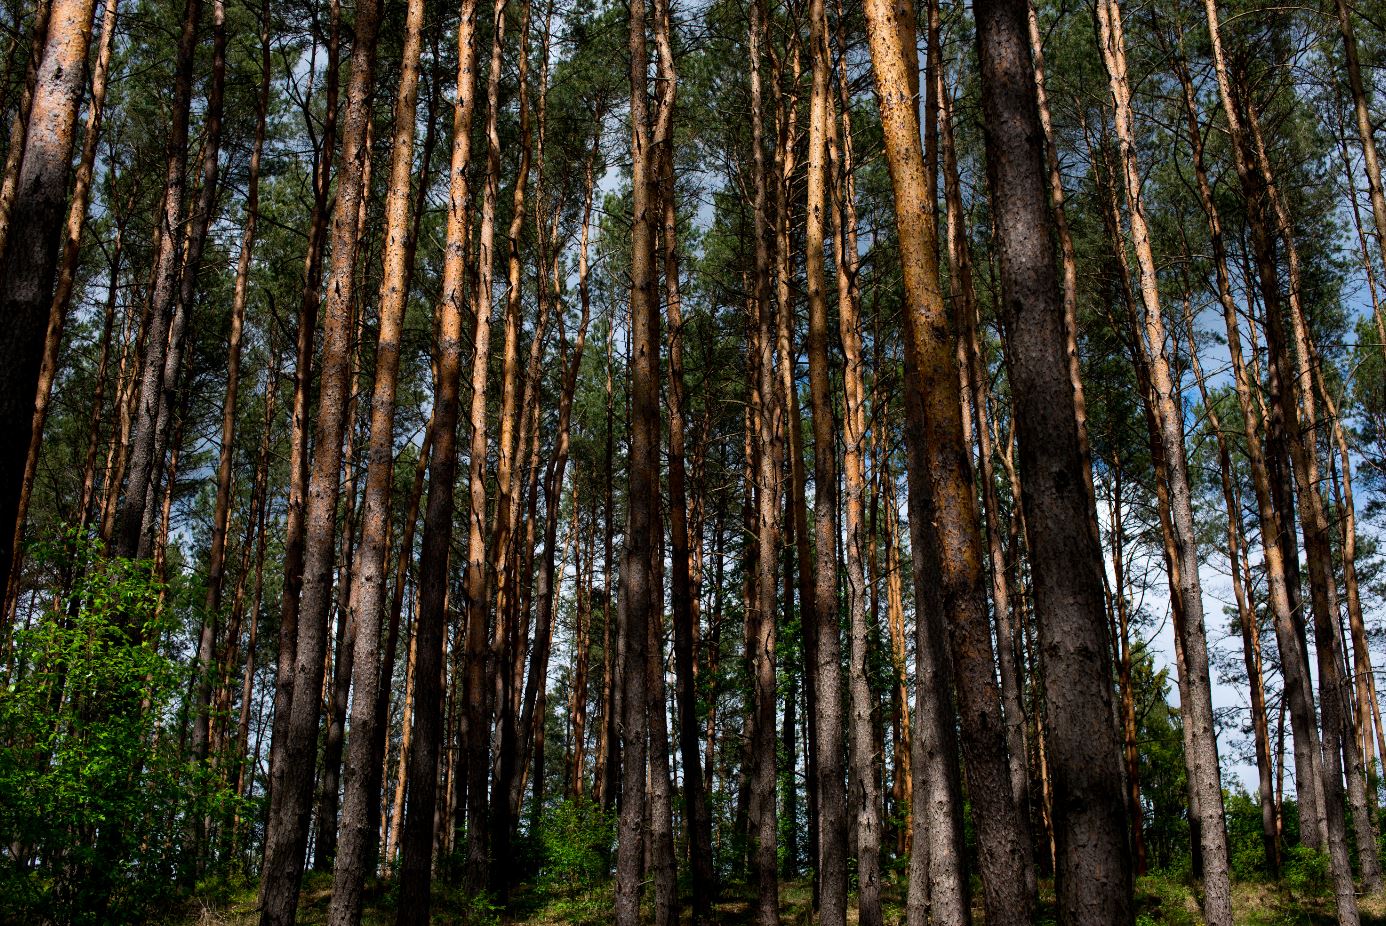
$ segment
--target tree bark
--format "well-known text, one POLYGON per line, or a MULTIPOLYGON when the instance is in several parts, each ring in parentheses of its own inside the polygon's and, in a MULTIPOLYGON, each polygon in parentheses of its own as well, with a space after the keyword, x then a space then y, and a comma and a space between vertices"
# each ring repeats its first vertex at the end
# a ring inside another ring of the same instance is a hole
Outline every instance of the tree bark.
POLYGON ((975 5, 989 182, 995 211, 1009 217, 1000 227, 997 241, 1002 289, 1001 313, 1009 339, 1009 364, 1026 490, 1023 503, 1031 554, 1034 596, 1043 650, 1048 762, 1053 778, 1057 858, 1056 889, 1059 919, 1071 924, 1130 924, 1133 920, 1132 885, 1119 754, 1112 722, 1112 665, 1103 598, 1100 552, 1092 528, 1096 510, 1081 490, 1087 481, 1068 355, 1064 306, 1055 264, 1036 87, 1029 63, 1028 14, 1023 0, 983 0, 975 5))
POLYGON ((293 926, 307 838, 311 803, 329 613, 331 608, 336 523, 350 367, 353 294, 359 238, 363 176, 370 154, 366 143, 371 119, 370 104, 380 10, 376 0, 364 0, 357 6, 346 107, 343 116, 343 146, 332 226, 332 256, 327 289, 318 408, 312 466, 306 502, 303 583, 290 716, 281 733, 286 739, 282 802, 272 810, 265 837, 265 874, 261 888, 261 926, 293 926))
POLYGON ((0 459, 0 589, 8 589, 27 451, 33 431, 34 405, 54 287, 75 124, 83 96, 85 65, 92 29, 95 0, 54 0, 41 62, 38 66, 10 221, 24 227, 25 233, 6 242, 0 257, 0 306, 7 321, 6 335, 0 339, 0 421, 10 438, 0 459))
POLYGON ((329 918, 330 926, 357 926, 361 920, 363 884, 371 861, 376 833, 370 808, 379 803, 378 782, 372 774, 376 724, 382 722, 376 708, 381 676, 379 641, 385 601, 391 487, 394 475, 394 414, 402 325, 408 297, 409 265, 413 258, 410 184, 414 165, 414 145, 424 0, 409 0, 395 109, 395 124, 386 207, 385 255, 379 307, 379 322, 361 539, 352 579, 355 586, 350 596, 356 626, 351 727, 344 783, 344 796, 329 918))
POLYGON ((1197 835, 1201 842, 1204 918, 1211 924, 1231 926, 1232 917, 1227 845, 1215 733, 1197 544, 1183 431, 1182 399, 1171 371, 1155 264, 1145 212, 1126 59, 1121 10, 1115 0, 1099 0, 1097 11, 1100 42, 1114 108, 1114 119, 1130 235, 1137 260, 1139 287, 1144 314, 1144 338, 1136 331, 1136 351, 1143 353, 1149 377, 1148 397, 1152 408, 1164 470, 1167 493, 1161 497, 1172 532, 1173 554, 1169 561, 1170 593, 1178 598, 1176 633, 1181 637, 1187 703, 1182 703, 1191 812, 1198 815, 1197 835))
POLYGON ((649 720, 646 664, 650 629, 662 599, 657 556, 660 545, 660 321, 655 239, 657 221, 658 173, 649 115, 647 19, 645 0, 631 0, 629 15, 630 144, 632 169, 632 207, 630 285, 630 430, 628 520, 621 575, 621 640, 626 668, 622 736, 622 796, 618 826, 615 911, 616 926, 634 926, 639 920, 648 744, 649 720))
MULTIPOLYGON (((407 756, 407 777, 410 796, 402 837, 403 855, 397 923, 404 926, 427 921, 429 914, 434 816, 437 803, 437 774, 442 734, 442 670, 450 549, 452 540, 454 483, 457 465, 456 440, 463 341, 462 316, 466 285, 467 238, 470 225, 468 171, 471 159, 471 130, 475 105, 475 76, 477 60, 475 0, 462 3, 458 28, 458 71, 454 109, 444 267, 437 313, 437 364, 427 498, 421 551, 414 639, 415 654, 412 733, 407 756)), ((478 338, 473 370, 485 370, 487 354, 485 341, 478 338)), ((483 319, 488 319, 489 301, 476 307, 479 336, 483 331, 483 319)), ((396 798, 396 821, 401 812, 396 798)))
POLYGON ((96 59, 92 68, 92 89, 88 104, 81 153, 75 176, 62 242, 62 249, 48 321, 38 379, 32 425, 15 523, 15 533, 12 550, 13 560, 4 607, 5 618, 12 621, 19 591, 18 582, 23 554, 22 545, 29 503, 34 482, 53 385, 57 375, 59 356, 80 257, 80 248, 87 215, 117 19, 117 0, 104 0, 102 27, 96 59))

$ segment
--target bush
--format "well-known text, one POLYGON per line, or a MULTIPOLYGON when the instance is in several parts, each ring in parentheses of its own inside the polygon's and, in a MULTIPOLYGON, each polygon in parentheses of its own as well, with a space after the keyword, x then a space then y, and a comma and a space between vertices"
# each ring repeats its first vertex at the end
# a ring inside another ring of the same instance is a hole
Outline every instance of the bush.
POLYGON ((1283 854, 1282 873, 1285 886, 1293 894, 1301 896, 1322 896, 1328 892, 1330 884, 1330 863, 1327 853, 1304 846, 1287 847, 1283 854))
POLYGON ((615 835, 615 819, 597 803, 584 798, 560 802, 548 808, 540 824, 538 836, 541 858, 539 880, 543 887, 562 891, 570 896, 608 878, 615 835))
POLYGON ((93 543, 71 536, 59 544, 40 546, 37 557, 60 561, 74 579, 70 595, 15 635, 11 681, 0 694, 0 844, 9 848, 0 871, 0 921, 69 924, 136 921, 171 901, 181 876, 193 871, 182 847, 192 815, 223 812, 228 795, 184 763, 178 748, 176 703, 190 680, 188 672, 160 653, 156 644, 170 627, 147 563, 104 558, 93 543))

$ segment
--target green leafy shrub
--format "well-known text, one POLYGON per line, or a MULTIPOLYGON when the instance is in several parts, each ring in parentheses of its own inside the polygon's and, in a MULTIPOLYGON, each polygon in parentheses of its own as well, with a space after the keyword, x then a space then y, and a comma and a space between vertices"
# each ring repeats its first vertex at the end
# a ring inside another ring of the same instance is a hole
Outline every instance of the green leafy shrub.
POLYGON ((563 891, 571 895, 608 877, 615 832, 615 822, 612 815, 603 811, 600 805, 584 798, 564 800, 548 808, 540 824, 538 836, 541 856, 540 882, 545 886, 563 891))
POLYGON ((156 645, 171 626, 148 564, 105 558, 94 544, 76 536, 36 549, 36 556, 58 562, 74 577, 69 594, 15 635, 9 681, 0 693, 0 843, 10 848, 0 867, 0 921, 69 924, 137 921, 170 902, 193 869, 185 845, 191 814, 219 813, 229 797, 212 781, 191 769, 180 754, 177 731, 179 698, 189 682, 189 671, 163 655, 156 645))
POLYGON ((1326 853, 1304 846, 1287 847, 1283 853, 1282 870, 1283 880, 1286 887, 1291 893, 1300 896, 1320 896, 1327 893, 1330 885, 1330 863, 1326 853))

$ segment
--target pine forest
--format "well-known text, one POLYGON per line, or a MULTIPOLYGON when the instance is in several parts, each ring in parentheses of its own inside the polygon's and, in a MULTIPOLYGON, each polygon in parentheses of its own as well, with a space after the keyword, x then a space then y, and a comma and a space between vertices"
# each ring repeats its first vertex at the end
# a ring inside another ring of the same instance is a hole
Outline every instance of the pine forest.
POLYGON ((1386 369, 1386 3, 1381 0, 198 0, 0 0, 0 924, 366 925, 1260 926, 1386 924, 1386 369))

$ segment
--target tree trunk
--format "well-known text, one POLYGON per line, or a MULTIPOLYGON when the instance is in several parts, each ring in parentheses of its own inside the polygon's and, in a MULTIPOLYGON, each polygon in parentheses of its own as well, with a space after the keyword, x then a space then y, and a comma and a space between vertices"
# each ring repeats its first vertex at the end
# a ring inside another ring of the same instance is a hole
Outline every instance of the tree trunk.
MULTIPOLYGON (((470 225, 468 171, 471 159, 471 130, 475 105, 476 35, 476 1, 468 0, 462 4, 458 28, 458 72, 454 114, 444 266, 437 315, 437 364, 427 498, 421 551, 414 639, 415 654, 412 731, 407 756, 407 777, 410 796, 402 837, 403 853, 397 922, 403 926, 427 921, 429 914, 434 816, 437 804, 437 774, 442 736, 442 677, 450 548, 452 539, 454 485, 457 465, 456 438, 463 343, 462 319, 466 284, 467 235, 470 225)), ((487 354, 485 341, 478 337, 474 373, 479 368, 484 376, 487 354)), ((478 311, 478 335, 482 334, 487 311, 478 311)), ((396 797, 396 827, 401 813, 400 800, 396 797)))
MULTIPOLYGON (((778 892, 775 723, 776 707, 775 655, 776 571, 780 535, 779 512, 779 475, 783 459, 782 426, 785 408, 776 399, 773 314, 769 290, 770 273, 769 226, 766 204, 768 182, 764 152, 764 110, 761 83, 761 44, 764 39, 764 11, 759 0, 750 0, 751 105, 754 182, 754 299, 757 336, 754 342, 758 400, 751 411, 754 434, 755 537, 754 590, 746 618, 748 653, 752 690, 749 711, 750 766, 746 775, 749 786, 751 828, 748 843, 756 894, 752 909, 753 921, 762 926, 778 924, 778 892)), ((827 922, 828 910, 821 910, 820 915, 827 922)))
POLYGON ((86 57, 91 37, 95 0, 54 0, 41 62, 38 66, 10 221, 24 227, 25 233, 7 242, 0 254, 0 303, 7 322, 7 333, 0 341, 0 420, 10 438, 0 459, 0 590, 8 590, 27 452, 33 431, 34 407, 57 266, 75 125, 83 94, 86 57))
MULTIPOLYGON (((961 724, 961 742, 976 824, 987 921, 1020 923, 1029 919, 1032 902, 1024 876, 1029 835, 1012 796, 999 689, 995 683, 982 562, 982 549, 969 452, 963 431, 959 371, 948 314, 939 285, 932 175, 926 173, 917 114, 909 90, 907 55, 893 21, 895 12, 886 0, 869 0, 866 6, 873 64, 894 198, 906 293, 905 348, 909 457, 912 468, 911 518, 924 522, 916 532, 924 542, 915 550, 940 582, 927 607, 948 614, 948 638, 961 724)), ((938 46, 931 27, 931 49, 938 46)))
POLYGON ((15 535, 12 548, 13 560, 4 607, 5 618, 12 621, 19 590, 18 582, 23 553, 22 542, 53 385, 57 374, 60 351, 80 257, 80 248, 87 215, 117 19, 117 0, 105 0, 103 7, 102 31, 92 72, 92 84, 80 156, 67 215, 61 255, 48 321, 38 379, 32 425, 15 523, 15 535))
POLYGON ((1128 79, 1121 11, 1115 0, 1099 0, 1097 11, 1100 41, 1114 105, 1115 125, 1130 234, 1137 259, 1139 286, 1144 313, 1144 341, 1136 331, 1136 349, 1144 355, 1149 377, 1148 394, 1157 428, 1160 455, 1164 463, 1167 497, 1163 497, 1174 543, 1169 564, 1171 594, 1178 597, 1176 632, 1181 638, 1188 703, 1182 703, 1191 812, 1197 814, 1197 836, 1201 840, 1204 918, 1211 924, 1231 926, 1232 917, 1226 834, 1216 744, 1197 545, 1183 431, 1182 400, 1172 374, 1153 252, 1145 214, 1140 169, 1137 163, 1134 120, 1128 79))
POLYGON ((646 662, 648 656, 649 632, 663 597, 659 584, 660 510, 660 327, 655 240, 657 213, 658 174, 649 115, 645 0, 631 0, 629 16, 631 157, 632 161, 632 208, 630 284, 630 430, 628 520, 621 575, 621 640, 626 668, 622 733, 622 795, 618 826, 615 911, 616 926, 634 926, 639 921, 642 861, 645 855, 643 835, 649 726, 646 662))
POLYGON ((378 783, 372 774, 378 690, 381 679, 379 640, 385 600, 391 487, 394 475, 394 412, 402 324, 408 296, 409 265, 412 259, 410 205, 424 0, 409 0, 399 82, 395 107, 395 125, 386 208, 385 255, 379 307, 379 322, 361 541, 352 578, 354 586, 350 597, 356 628, 351 729, 345 774, 344 797, 329 923, 333 926, 355 926, 361 921, 363 883, 370 865, 376 833, 369 808, 379 803, 378 783))
POLYGON ((1208 421, 1207 427, 1217 441, 1221 484, 1228 518, 1227 533, 1228 556, 1242 640, 1244 663, 1249 683, 1253 731, 1258 772, 1258 796, 1262 812, 1262 835, 1268 871, 1278 878, 1280 867, 1279 823, 1275 797, 1264 684, 1261 661, 1259 616, 1253 605, 1251 590, 1254 586, 1244 581, 1245 552, 1241 521, 1241 502, 1235 484, 1230 452, 1218 413, 1210 397, 1198 357, 1192 311, 1186 308, 1186 320, 1191 368, 1198 386, 1208 421))
POLYGON ((1253 374, 1248 370, 1241 348, 1239 309, 1233 297, 1221 222, 1204 163, 1204 141, 1197 120, 1192 79, 1182 59, 1176 58, 1176 68, 1183 90, 1188 132, 1194 154, 1195 178, 1208 225, 1219 298, 1223 313, 1237 397, 1244 425, 1245 448, 1257 503, 1268 597, 1275 628, 1284 682, 1284 699, 1288 702, 1293 734, 1302 841, 1308 846, 1322 848, 1326 839, 1322 795, 1319 741, 1306 655, 1297 625, 1288 567, 1280 538, 1286 529, 1275 502, 1263 438, 1263 416, 1253 397, 1253 374))
POLYGON ((1055 264, 1035 80, 1026 66, 1029 51, 1027 11, 1022 0, 984 0, 975 5, 989 182, 996 213, 1008 215, 998 234, 1003 319, 1011 350, 1008 357, 1026 492, 1022 500, 1030 545, 1035 601, 1043 647, 1048 759, 1053 778, 1057 859, 1056 888, 1059 919, 1070 924, 1130 924, 1133 919, 1132 885, 1119 752, 1112 724, 1112 665, 1103 598, 1101 557, 1091 525, 1096 517, 1091 500, 1073 489, 1086 481, 1068 352, 1064 306, 1055 264))
POLYGON ((306 501, 303 582, 290 717, 281 734, 286 737, 282 801, 272 811, 265 837, 265 874, 261 888, 261 926, 290 926, 294 921, 308 833, 307 823, 311 803, 329 613, 331 607, 336 524, 350 369, 353 294, 358 246, 364 167, 370 155, 367 142, 379 15, 377 0, 363 0, 356 9, 350 78, 343 121, 343 147, 333 219, 331 267, 327 287, 317 421, 311 474, 306 501))
POLYGON ((331 169, 334 157, 339 94, 338 53, 340 33, 340 6, 338 0, 329 0, 331 24, 327 53, 325 114, 321 134, 321 147, 315 152, 314 197, 304 263, 304 287, 298 314, 295 350, 294 394, 291 415, 289 486, 283 558, 284 570, 270 762, 270 815, 276 814, 286 789, 282 786, 288 740, 287 727, 291 713, 304 563, 306 502, 308 489, 309 411, 314 343, 321 297, 321 262, 328 228, 331 169))

